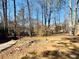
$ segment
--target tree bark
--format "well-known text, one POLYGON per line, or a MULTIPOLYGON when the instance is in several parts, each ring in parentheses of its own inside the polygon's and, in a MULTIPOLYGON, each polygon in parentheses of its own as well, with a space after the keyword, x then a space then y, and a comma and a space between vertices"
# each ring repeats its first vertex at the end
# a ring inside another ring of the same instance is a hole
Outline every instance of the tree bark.
POLYGON ((5 34, 8 35, 8 28, 7 17, 7 0, 2 0, 3 12, 3 17, 4 17, 3 21, 5 34))
POLYGON ((14 0, 14 33, 15 35, 14 36, 16 37, 16 23, 17 25, 16 20, 16 1, 14 0))
POLYGON ((69 34, 72 35, 72 0, 69 0, 69 17, 70 15, 69 24, 69 34))
POLYGON ((49 14, 48 23, 48 29, 50 26, 51 15, 52 11, 50 10, 49 14))
POLYGON ((43 7, 42 5, 42 27, 43 25, 43 15, 44 17, 43 13, 44 15, 43 7))
POLYGON ((30 7, 29 0, 27 0, 28 9, 29 15, 29 19, 30 25, 29 23, 30 29, 30 36, 32 36, 32 28, 31 17, 31 11, 30 7))

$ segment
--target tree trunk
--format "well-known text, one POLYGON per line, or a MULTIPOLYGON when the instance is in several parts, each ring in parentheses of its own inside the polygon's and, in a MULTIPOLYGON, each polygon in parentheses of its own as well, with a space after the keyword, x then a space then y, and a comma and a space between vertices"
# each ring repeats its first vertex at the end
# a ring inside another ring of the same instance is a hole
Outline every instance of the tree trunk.
POLYGON ((4 29, 5 35, 8 35, 8 29, 7 18, 7 0, 2 0, 3 12, 4 20, 3 18, 4 29))
POLYGON ((50 6, 49 10, 49 14, 48 23, 48 29, 50 27, 50 23, 52 11, 52 5, 51 2, 49 8, 50 6))
POLYGON ((30 25, 29 23, 30 29, 30 36, 32 36, 32 28, 31 17, 31 11, 30 7, 29 0, 27 0, 28 9, 29 15, 29 19, 30 25))
POLYGON ((72 35, 72 0, 69 0, 69 13, 70 11, 69 16, 70 16, 69 23, 69 34, 72 35))
MULTIPOLYGON (((64 2, 64 20, 67 21, 66 18, 66 0, 64 2)), ((66 33, 68 29, 67 28, 67 23, 65 23, 65 31, 66 33)))
POLYGON ((16 1, 14 0, 14 35, 16 38, 16 23, 17 25, 16 20, 16 1))
POLYGON ((37 9, 36 8, 37 16, 36 14, 37 18, 37 34, 39 34, 39 27, 38 20, 39 16, 38 18, 39 14, 39 10, 37 9))
POLYGON ((51 15, 52 11, 51 10, 51 6, 50 9, 48 21, 48 29, 50 26, 51 15))
POLYGON ((42 5, 42 27, 43 25, 43 15, 44 17, 43 13, 44 15, 43 7, 42 5))
POLYGON ((77 15, 77 9, 79 1, 79 0, 77 0, 75 1, 75 5, 74 16, 74 21, 72 22, 74 22, 73 26, 74 24, 73 35, 78 34, 79 34, 79 33, 76 33, 78 31, 79 32, 78 29, 76 32, 76 27, 77 23, 76 25, 77 15))
POLYGON ((45 25, 45 34, 47 37, 47 0, 46 0, 44 9, 44 13, 45 25))

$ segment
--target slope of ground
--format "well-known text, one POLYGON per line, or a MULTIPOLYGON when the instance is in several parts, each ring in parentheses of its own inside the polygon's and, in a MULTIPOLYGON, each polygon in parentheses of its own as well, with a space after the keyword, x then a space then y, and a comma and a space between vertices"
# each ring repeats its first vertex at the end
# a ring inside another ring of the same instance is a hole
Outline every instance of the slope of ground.
POLYGON ((79 40, 78 42, 79 37, 74 37, 63 34, 59 35, 61 34, 57 35, 56 35, 45 37, 33 37, 29 38, 31 37, 26 37, 22 38, 19 40, 17 40, 17 43, 13 46, 12 47, 1 52, 0 53, 0 59, 79 59, 79 40))

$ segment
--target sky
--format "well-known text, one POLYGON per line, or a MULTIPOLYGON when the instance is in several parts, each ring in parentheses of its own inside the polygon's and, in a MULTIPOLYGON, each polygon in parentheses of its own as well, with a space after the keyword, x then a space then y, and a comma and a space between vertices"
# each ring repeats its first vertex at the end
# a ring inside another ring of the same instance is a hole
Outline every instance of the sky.
MULTIPOLYGON (((32 6, 32 8, 33 12, 32 10, 32 18, 34 18, 35 20, 36 16, 36 8, 38 8, 39 6, 40 9, 39 3, 40 2, 36 2, 39 0, 31 0, 33 8, 32 6)), ((13 20, 14 18, 14 14, 13 9, 14 11, 13 7, 14 9, 13 2, 12 0, 7 0, 9 1, 8 6, 9 6, 8 9, 8 14, 9 12, 8 17, 10 15, 11 18, 9 19, 13 20), (9 5, 9 3, 10 3, 10 4, 9 5)), ((27 4, 28 3, 24 2, 24 0, 16 0, 16 11, 18 16, 19 11, 23 4, 24 3, 26 3, 27 6, 27 4)), ((64 8, 60 10, 60 21, 63 22, 64 22, 64 8)), ((69 12, 68 14, 69 10, 68 5, 68 0, 66 0, 66 18, 68 18, 69 12)), ((39 9, 39 18, 40 22, 42 18, 41 15, 41 10, 39 9)), ((72 9, 74 12, 74 1, 76 0, 72 0, 72 9)), ((26 13, 25 11, 26 16, 28 16, 28 11, 26 6, 26 11, 25 9, 26 13)), ((53 23, 53 19, 54 13, 52 14, 51 23, 53 23)), ((55 17, 58 18, 59 14, 58 16, 55 17)))

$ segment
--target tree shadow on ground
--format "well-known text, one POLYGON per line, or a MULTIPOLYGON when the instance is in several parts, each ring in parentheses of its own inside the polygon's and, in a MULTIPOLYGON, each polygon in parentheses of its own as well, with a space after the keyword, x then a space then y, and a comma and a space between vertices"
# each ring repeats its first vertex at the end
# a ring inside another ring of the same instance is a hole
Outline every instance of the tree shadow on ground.
POLYGON ((79 37, 70 37, 66 38, 61 38, 65 40, 70 40, 70 42, 77 43, 79 43, 79 37))
POLYGON ((0 44, 3 43, 10 41, 11 39, 4 36, 2 37, 0 37, 0 44))
POLYGON ((49 50, 43 51, 40 55, 36 55, 36 53, 32 52, 32 55, 31 53, 32 56, 28 55, 28 54, 20 59, 40 59, 44 58, 49 59, 79 59, 79 48, 75 48, 73 49, 72 49, 68 52, 63 52, 56 50, 51 51, 49 50))
POLYGON ((26 55, 27 56, 20 58, 23 59, 38 59, 37 56, 35 56, 31 57, 26 55))
POLYGON ((8 37, 4 36, 0 36, 0 44, 3 43, 7 42, 11 40, 17 40, 19 38, 15 37, 10 37, 6 36, 8 37))
POLYGON ((38 53, 34 51, 32 52, 28 52, 30 53, 26 54, 27 55, 21 58, 22 59, 39 59, 37 54, 38 53), (28 54, 29 54, 29 55, 28 56, 28 54))
POLYGON ((79 49, 74 49, 76 48, 73 49, 69 52, 68 53, 56 51, 57 50, 53 51, 44 51, 42 54, 42 56, 47 58, 50 59, 79 59, 79 49))
POLYGON ((71 54, 70 58, 73 59, 79 59, 79 48, 75 48, 71 50, 70 54, 71 54))
POLYGON ((42 52, 41 56, 42 54, 42 58, 43 57, 51 59, 57 59, 62 56, 60 54, 57 50, 55 51, 46 51, 42 52))

